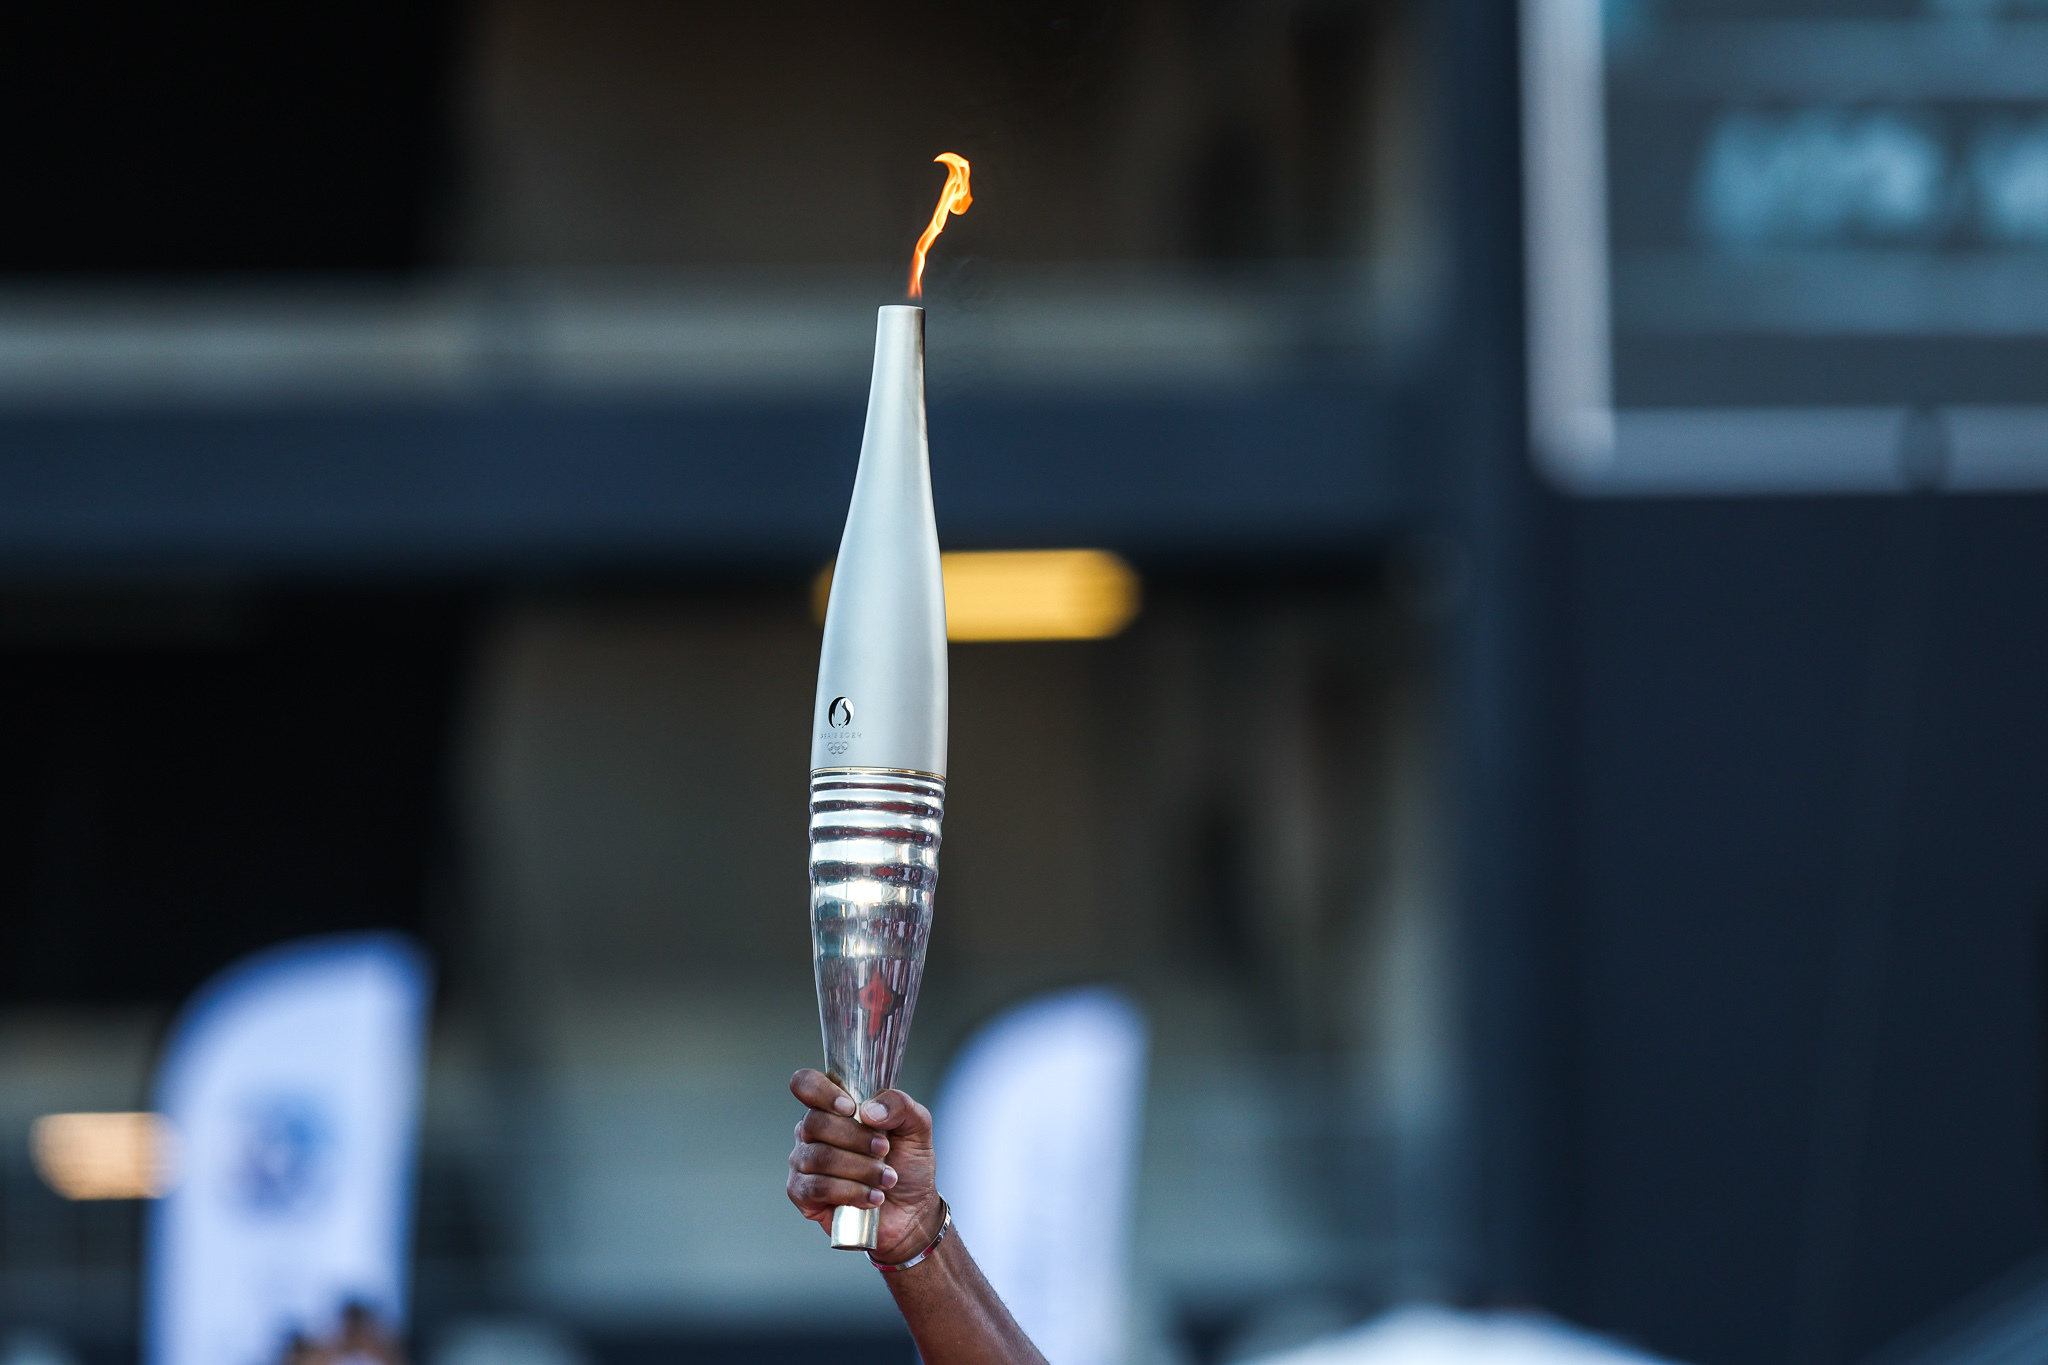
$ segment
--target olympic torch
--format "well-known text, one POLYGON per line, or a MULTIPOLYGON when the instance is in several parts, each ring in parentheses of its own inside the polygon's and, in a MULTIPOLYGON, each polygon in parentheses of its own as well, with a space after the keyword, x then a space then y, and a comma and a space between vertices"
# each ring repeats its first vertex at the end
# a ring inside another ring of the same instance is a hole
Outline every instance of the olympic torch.
MULTIPOLYGON (((880 308, 867 419, 853 493, 830 588, 813 720, 810 815, 810 870, 813 955, 827 1073, 859 1104, 894 1085, 902 1062, 930 933, 944 803, 948 722, 948 683, 944 592, 930 480, 923 383, 924 309, 902 304, 880 308)), ((915 251, 910 294, 917 298, 924 255, 949 214, 968 205, 966 161, 947 153, 949 177, 937 211, 915 251)), ((841 1206, 831 1221, 831 1245, 844 1250, 876 1247, 879 1210, 841 1206)))

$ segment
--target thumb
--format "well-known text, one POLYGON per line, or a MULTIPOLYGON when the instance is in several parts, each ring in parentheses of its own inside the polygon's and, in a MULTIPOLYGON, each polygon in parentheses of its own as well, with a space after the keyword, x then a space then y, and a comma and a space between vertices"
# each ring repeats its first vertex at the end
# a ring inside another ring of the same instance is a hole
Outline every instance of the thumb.
POLYGON ((925 1107, 903 1092, 892 1089, 879 1093, 861 1107, 857 1117, 865 1125, 874 1130, 893 1133, 899 1138, 929 1139, 932 1125, 931 1115, 925 1107))

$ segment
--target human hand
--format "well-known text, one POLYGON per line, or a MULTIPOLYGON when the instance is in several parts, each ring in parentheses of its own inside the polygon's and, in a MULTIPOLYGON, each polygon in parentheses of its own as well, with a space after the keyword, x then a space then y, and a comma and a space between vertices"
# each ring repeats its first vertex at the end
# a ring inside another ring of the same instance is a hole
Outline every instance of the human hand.
POLYGON ((896 1264, 919 1253, 938 1232, 942 1216, 936 1188, 931 1116, 926 1108, 899 1090, 885 1090, 860 1107, 859 1114, 843 1089, 818 1070, 806 1067, 793 1075, 789 1089, 809 1109, 796 1128, 796 1144, 789 1158, 788 1196, 803 1216, 829 1229, 834 1207, 881 1207, 875 1260, 896 1264))

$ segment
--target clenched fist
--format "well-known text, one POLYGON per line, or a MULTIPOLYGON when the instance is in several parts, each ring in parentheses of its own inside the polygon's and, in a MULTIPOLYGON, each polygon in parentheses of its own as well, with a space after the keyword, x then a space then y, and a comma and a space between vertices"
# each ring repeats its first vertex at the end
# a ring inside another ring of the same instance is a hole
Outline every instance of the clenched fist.
POLYGON ((837 1206, 880 1207, 879 1235, 873 1258, 886 1264, 907 1260, 929 1245, 942 1223, 941 1203, 936 1190, 931 1116, 925 1107, 900 1090, 887 1090, 857 1108, 843 1089, 818 1070, 806 1067, 793 1075, 789 1090, 809 1109, 796 1128, 796 1144, 789 1158, 788 1197, 803 1215, 829 1229, 833 1211, 837 1206))

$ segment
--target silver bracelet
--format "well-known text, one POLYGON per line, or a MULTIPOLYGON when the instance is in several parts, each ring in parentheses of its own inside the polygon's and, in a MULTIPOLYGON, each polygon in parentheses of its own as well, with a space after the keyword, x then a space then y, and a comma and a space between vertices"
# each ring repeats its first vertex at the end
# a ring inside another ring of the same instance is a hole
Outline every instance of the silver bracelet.
POLYGON ((870 1262, 876 1269, 885 1273, 898 1273, 912 1269, 927 1259, 947 1237, 952 1225, 950 1206, 941 1195, 942 1220, 940 1228, 928 1244, 914 1256, 900 1263, 890 1264, 878 1261, 869 1253, 870 1262))

